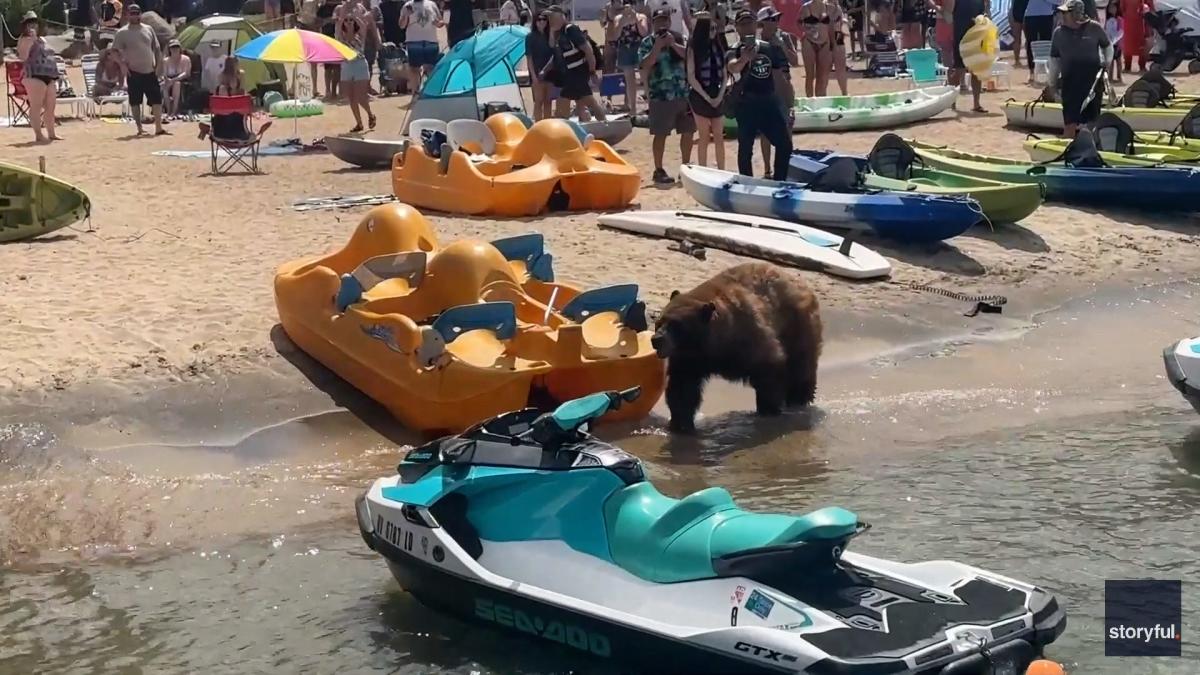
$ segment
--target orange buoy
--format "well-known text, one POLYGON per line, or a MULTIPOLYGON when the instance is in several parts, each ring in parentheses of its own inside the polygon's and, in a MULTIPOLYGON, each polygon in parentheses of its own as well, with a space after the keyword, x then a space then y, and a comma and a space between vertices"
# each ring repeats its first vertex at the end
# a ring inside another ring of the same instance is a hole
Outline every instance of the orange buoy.
POLYGON ((1050 660, 1040 659, 1032 662, 1028 668, 1025 675, 1065 675, 1065 669, 1059 664, 1050 660))

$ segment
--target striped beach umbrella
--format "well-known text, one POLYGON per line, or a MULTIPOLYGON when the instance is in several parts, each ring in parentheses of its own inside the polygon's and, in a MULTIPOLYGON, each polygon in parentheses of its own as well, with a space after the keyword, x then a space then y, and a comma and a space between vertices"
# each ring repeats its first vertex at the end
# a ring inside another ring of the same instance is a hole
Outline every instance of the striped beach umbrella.
POLYGON ((321 33, 292 28, 275 31, 258 37, 246 43, 233 54, 240 58, 275 63, 339 63, 356 59, 360 56, 356 51, 343 43, 321 33))

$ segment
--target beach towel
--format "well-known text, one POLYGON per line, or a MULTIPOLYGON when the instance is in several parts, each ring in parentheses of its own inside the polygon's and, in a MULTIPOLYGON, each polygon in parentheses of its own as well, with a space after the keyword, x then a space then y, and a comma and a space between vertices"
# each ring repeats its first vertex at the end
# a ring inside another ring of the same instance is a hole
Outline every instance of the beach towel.
POLYGON ((394 195, 355 195, 351 196, 331 197, 323 197, 304 199, 293 202, 293 210, 300 211, 339 208, 348 208, 358 206, 371 206, 389 203, 395 200, 394 195))
MULTIPOLYGON (((194 159, 207 159, 211 158, 211 154, 210 150, 163 150, 159 151, 154 151, 152 155, 194 159)), ((300 154, 300 148, 293 146, 282 147, 278 146, 264 146, 259 149, 259 155, 283 155, 300 154)), ((228 153, 223 149, 218 149, 218 156, 228 156, 228 153)))

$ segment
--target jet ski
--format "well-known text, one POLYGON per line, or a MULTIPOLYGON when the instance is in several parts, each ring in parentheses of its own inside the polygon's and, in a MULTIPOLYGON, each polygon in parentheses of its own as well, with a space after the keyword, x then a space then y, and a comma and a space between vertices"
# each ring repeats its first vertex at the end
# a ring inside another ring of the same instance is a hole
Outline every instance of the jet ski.
POLYGON ((801 515, 752 513, 737 507, 726 490, 713 486, 677 500, 660 494, 648 480, 639 459, 589 434, 589 423, 638 396, 638 389, 598 393, 566 402, 550 414, 529 409, 506 413, 409 451, 398 467, 398 475, 378 479, 355 503, 359 530, 368 547, 382 555, 400 585, 427 606, 484 624, 543 639, 596 658, 617 661, 636 672, 970 675, 1019 675, 1065 629, 1065 612, 1050 593, 1033 585, 949 561, 901 563, 846 551, 848 543, 871 527, 852 512, 832 505, 801 515))
POLYGON ((1200 337, 1181 340, 1162 351, 1168 379, 1198 413, 1200 410, 1200 337))

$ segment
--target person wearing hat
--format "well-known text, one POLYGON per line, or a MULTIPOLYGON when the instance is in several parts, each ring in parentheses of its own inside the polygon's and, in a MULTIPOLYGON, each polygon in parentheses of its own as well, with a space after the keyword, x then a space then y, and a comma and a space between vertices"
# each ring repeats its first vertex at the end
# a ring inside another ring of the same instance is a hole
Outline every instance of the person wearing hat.
POLYGON ((155 127, 155 135, 165 135, 169 133, 162 127, 162 90, 159 83, 159 75, 163 70, 163 60, 157 37, 152 29, 141 22, 141 7, 131 3, 128 8, 129 23, 116 32, 113 45, 119 54, 127 74, 128 97, 138 136, 145 136, 141 108, 144 101, 151 106, 155 127))
POLYGON ((568 118, 573 106, 579 115, 586 109, 599 121, 607 120, 606 113, 596 100, 591 89, 591 76, 597 69, 597 55, 583 31, 576 25, 568 22, 561 6, 551 5, 545 10, 548 17, 548 42, 553 51, 553 58, 540 75, 560 88, 559 97, 556 102, 556 117, 568 118))
POLYGON ((772 177, 776 180, 786 180, 792 146, 791 130, 783 111, 783 101, 791 100, 790 83, 784 75, 787 71, 788 63, 786 55, 780 46, 759 40, 756 35, 756 15, 747 10, 740 10, 735 17, 735 29, 739 37, 739 43, 731 49, 727 56, 728 69, 735 81, 726 95, 726 105, 731 107, 737 122, 738 156, 739 173, 752 177, 752 157, 756 138, 762 133, 775 150, 772 177))
POLYGON ((191 72, 191 59, 183 50, 180 43, 177 39, 171 39, 168 44, 168 54, 164 67, 164 74, 162 84, 164 112, 169 118, 179 115, 183 84, 189 79, 191 72))
POLYGON ((661 10, 669 11, 670 21, 669 29, 682 37, 685 42, 689 39, 694 20, 692 14, 690 2, 686 0, 647 0, 647 11, 652 15, 661 10))
POLYGON ((1064 134, 1067 138, 1074 138, 1079 126, 1093 123, 1100 113, 1104 86, 1103 73, 1105 68, 1113 59, 1112 46, 1104 27, 1089 17, 1083 0, 1066 0, 1058 7, 1062 21, 1052 36, 1050 60, 1048 64, 1050 86, 1061 93, 1064 134))
POLYGON ((652 179, 656 185, 672 184, 675 180, 668 175, 663 166, 663 159, 667 137, 674 131, 680 135, 680 148, 683 164, 689 164, 696 126, 688 102, 689 88, 685 66, 686 49, 681 35, 671 30, 671 11, 662 7, 653 13, 650 35, 644 38, 639 49, 640 68, 649 93, 648 127, 652 138, 652 154, 655 168, 652 179))
MULTIPOLYGON (((768 4, 759 9, 756 16, 761 40, 781 49, 786 57, 786 67, 774 73, 782 112, 790 129, 794 121, 794 112, 793 103, 795 95, 790 73, 790 68, 799 66, 800 58, 793 38, 790 33, 778 29, 782 13, 772 5, 768 4)), ((806 85, 808 80, 808 73, 813 72, 826 87, 832 62, 827 58, 819 62, 820 66, 806 67, 806 85), (821 80, 822 69, 824 74, 821 80)), ((765 174, 770 175, 772 171, 772 163, 770 157, 770 145, 766 136, 760 136, 760 146, 763 157, 765 174)), ((812 0, 801 11, 812 8, 816 5, 823 5, 819 11, 824 11, 824 0, 812 0)), ((821 47, 822 54, 828 57, 831 39, 821 47)), ((822 88, 818 96, 824 96, 826 91, 822 88)))
POLYGON ((41 144, 60 139, 55 132, 55 111, 59 74, 54 53, 39 33, 39 18, 35 11, 27 11, 22 18, 17 45, 17 53, 23 64, 22 83, 26 91, 28 104, 28 119, 35 136, 35 142, 41 144))

